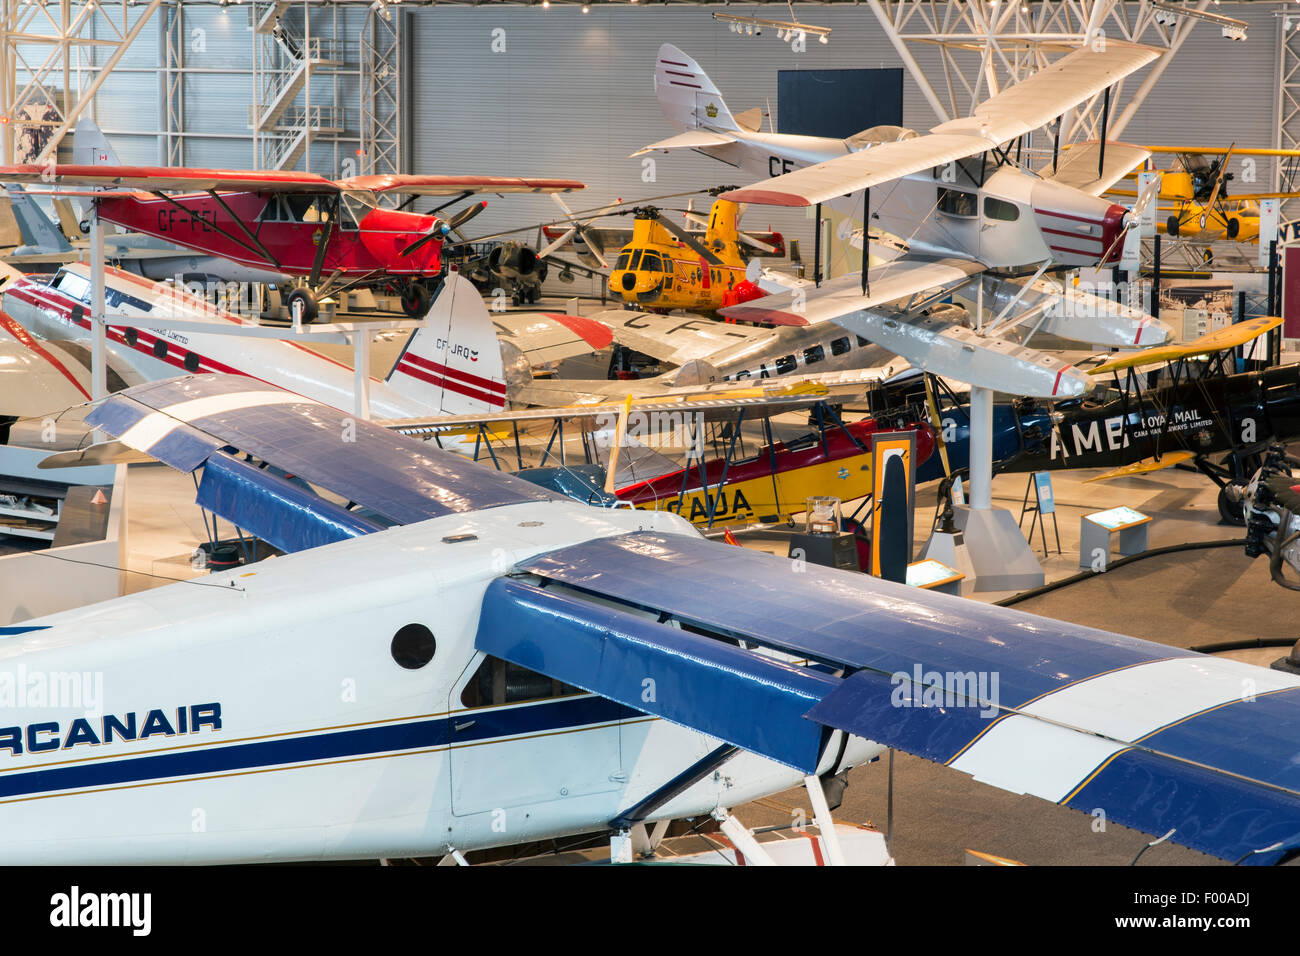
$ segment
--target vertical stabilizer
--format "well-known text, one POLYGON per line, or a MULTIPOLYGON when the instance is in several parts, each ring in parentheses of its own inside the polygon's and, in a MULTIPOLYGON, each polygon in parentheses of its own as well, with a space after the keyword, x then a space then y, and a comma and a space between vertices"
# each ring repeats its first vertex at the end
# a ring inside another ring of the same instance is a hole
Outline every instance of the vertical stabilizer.
POLYGON ((386 381, 401 394, 428 405, 432 410, 451 415, 485 413, 503 410, 506 399, 505 372, 495 326, 479 292, 468 279, 453 271, 447 276, 426 317, 424 326, 415 330, 386 381))

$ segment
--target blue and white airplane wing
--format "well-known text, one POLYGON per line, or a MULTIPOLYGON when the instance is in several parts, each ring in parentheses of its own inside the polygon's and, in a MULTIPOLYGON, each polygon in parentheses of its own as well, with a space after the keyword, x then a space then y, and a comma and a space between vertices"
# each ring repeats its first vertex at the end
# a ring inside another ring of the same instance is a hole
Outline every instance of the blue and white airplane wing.
POLYGON ((1300 844, 1300 677, 843 572, 796 565, 773 556, 684 536, 641 532, 587 542, 527 560, 515 569, 531 577, 498 579, 488 589, 476 640, 480 649, 811 773, 831 732, 839 729, 945 765, 1013 793, 1029 793, 1151 833, 1231 861, 1276 862, 1300 844))
POLYGON ((558 496, 524 480, 479 467, 460 456, 424 444, 322 404, 244 376, 208 374, 144 384, 115 393, 86 417, 87 422, 108 432, 124 444, 187 473, 203 468, 197 503, 284 551, 296 551, 378 530, 388 525, 339 505, 238 456, 242 453, 352 502, 392 524, 406 524, 430 518, 510 504, 554 499, 558 496))

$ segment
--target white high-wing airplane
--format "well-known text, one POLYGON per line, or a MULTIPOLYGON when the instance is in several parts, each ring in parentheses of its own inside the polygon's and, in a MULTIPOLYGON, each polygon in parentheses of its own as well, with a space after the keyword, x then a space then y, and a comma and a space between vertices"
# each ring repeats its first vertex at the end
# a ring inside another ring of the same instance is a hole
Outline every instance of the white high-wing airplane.
MULTIPOLYGON (((347 440, 344 413, 244 377, 212 374, 151 383, 110 396, 87 419, 130 445, 198 478, 197 503, 287 552, 276 559, 22 623, 1 641, 0 860, 9 863, 187 863, 364 858, 444 854, 592 831, 609 831, 617 858, 655 839, 646 824, 713 813, 738 845, 749 835, 728 811, 737 805, 805 782, 821 819, 821 779, 897 747, 1016 793, 1031 793, 1236 862, 1279 863, 1300 848, 1300 782, 1290 730, 1300 718, 1300 677, 835 570, 794 567, 784 559, 703 539, 677 515, 589 507, 362 421, 347 440), (245 453, 356 504, 350 511, 245 460, 245 453), (80 676, 103 678, 90 698, 74 699, 80 676)), ((826 857, 837 860, 835 840, 821 839, 826 857)))
MULTIPOLYGON (((862 219, 865 190, 887 184, 871 201, 871 226, 903 238, 910 250, 859 276, 839 276, 812 290, 800 288, 722 310, 726 317, 745 321, 799 326, 831 321, 908 359, 914 365, 958 380, 1007 391, 1007 358, 1022 362, 1024 373, 1043 372, 1043 354, 1029 349, 1013 354, 1000 334, 1022 324, 1077 341, 1131 348, 1167 342, 1171 328, 1136 309, 1042 278, 1049 270, 1102 264, 1116 259, 1130 220, 1126 209, 1098 197, 1147 154, 1142 148, 1120 143, 1076 145, 1061 160, 1034 173, 1017 167, 1008 143, 1042 126, 1157 58, 1157 49, 1111 41, 1101 52, 1084 47, 979 105, 972 117, 942 124, 925 136, 893 127, 872 128, 846 140, 767 133, 737 121, 700 65, 671 44, 661 46, 654 79, 663 114, 683 132, 638 151, 694 149, 771 181, 722 194, 735 201, 788 205, 827 204, 862 219), (927 321, 916 309, 935 297, 961 293, 974 299, 973 285, 983 285, 984 307, 996 317, 979 333, 949 321, 927 321)), ((1087 377, 1067 367, 1048 390, 1023 393, 1070 398, 1088 390, 1087 377)))
MULTIPOLYGON (((370 409, 376 418, 403 418, 443 414, 459 415, 500 411, 507 403, 508 379, 520 364, 525 376, 530 363, 553 361, 604 347, 612 340, 608 329, 592 320, 555 313, 498 314, 496 324, 471 282, 453 272, 428 313, 424 327, 415 330, 387 378, 371 382, 370 409)), ((247 375, 345 410, 354 408, 354 370, 296 341, 229 334, 115 326, 109 319, 108 344, 125 384, 170 377, 181 372, 221 372, 247 375)), ((86 264, 76 262, 51 275, 33 275, 14 279, 5 287, 0 325, 18 340, 17 346, 0 346, 0 354, 11 350, 45 356, 44 379, 63 379, 86 399, 90 399, 85 364, 67 360, 68 340, 84 342, 89 340, 90 270, 86 264)), ((187 289, 150 280, 122 270, 105 267, 107 312, 137 319, 150 317, 239 326, 247 320, 214 306, 187 289)), ((30 378, 10 383, 9 388, 31 388, 30 378)), ((64 407, 51 401, 41 412, 64 407)), ((9 399, 0 390, 0 409, 9 399)))

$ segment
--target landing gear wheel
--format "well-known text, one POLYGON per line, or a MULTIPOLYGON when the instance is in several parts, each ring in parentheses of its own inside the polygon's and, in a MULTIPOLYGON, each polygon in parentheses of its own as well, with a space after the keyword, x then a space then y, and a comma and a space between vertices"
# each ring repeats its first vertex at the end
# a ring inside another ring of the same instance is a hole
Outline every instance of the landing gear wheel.
POLYGON ((305 323, 315 322, 319 314, 319 306, 313 293, 308 289, 300 287, 292 290, 288 295, 285 301, 291 320, 294 314, 296 304, 301 302, 301 320, 305 323))
POLYGON ((403 292, 401 296, 401 305, 404 313, 413 318, 423 317, 429 310, 431 299, 429 292, 423 285, 412 283, 403 292))
POLYGON ((1181 223, 1178 215, 1171 215, 1168 219, 1166 225, 1166 230, 1167 234, 1173 237, 1178 237, 1181 223))
POLYGON ((1226 487, 1219 490, 1217 498, 1217 504, 1221 521, 1225 524, 1236 526, 1242 526, 1246 524, 1243 500, 1247 482, 1240 480, 1234 480, 1226 487), (1229 488, 1236 489, 1241 497, 1237 497, 1230 493, 1229 488))

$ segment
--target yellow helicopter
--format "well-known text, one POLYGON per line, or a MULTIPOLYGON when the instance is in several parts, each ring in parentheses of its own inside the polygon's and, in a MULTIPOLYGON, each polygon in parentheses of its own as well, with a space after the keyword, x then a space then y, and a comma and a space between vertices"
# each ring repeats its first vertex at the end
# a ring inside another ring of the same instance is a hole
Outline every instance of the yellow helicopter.
MULTIPOLYGON (((1300 197, 1300 192, 1290 191, 1228 195, 1227 183, 1236 177, 1228 169, 1231 158, 1270 157, 1290 159, 1293 164, 1300 155, 1300 150, 1280 149, 1237 149, 1234 144, 1226 148, 1188 147, 1146 147, 1154 154, 1168 154, 1176 157, 1172 168, 1162 171, 1158 201, 1169 204, 1160 208, 1169 215, 1157 222, 1157 231, 1171 236, 1208 242, 1222 240, 1253 242, 1258 240, 1260 225, 1259 201, 1266 199, 1286 199, 1300 197)), ((1119 196, 1137 196, 1133 191, 1113 190, 1119 196)))
POLYGON ((746 277, 747 258, 741 244, 752 246, 765 255, 784 256, 784 243, 779 233, 766 233, 761 240, 739 230, 740 206, 720 198, 713 203, 702 237, 672 223, 657 206, 641 206, 632 210, 635 216, 631 239, 620 251, 608 285, 626 303, 648 311, 665 312, 679 309, 707 313, 763 296, 764 292, 746 277))

